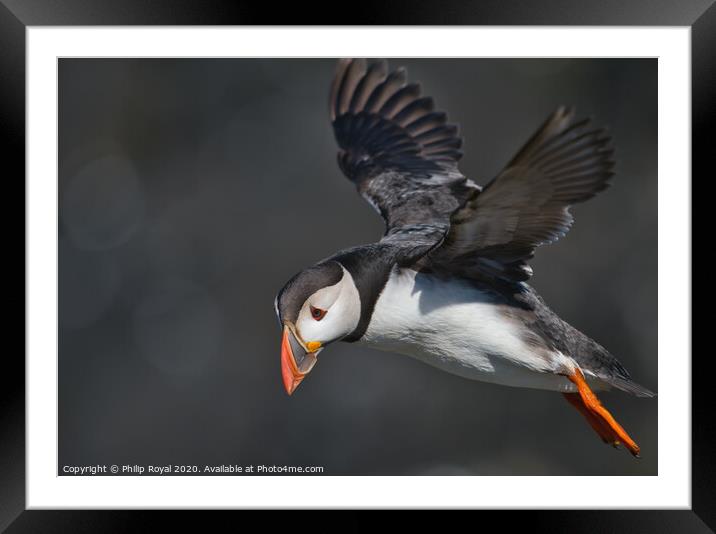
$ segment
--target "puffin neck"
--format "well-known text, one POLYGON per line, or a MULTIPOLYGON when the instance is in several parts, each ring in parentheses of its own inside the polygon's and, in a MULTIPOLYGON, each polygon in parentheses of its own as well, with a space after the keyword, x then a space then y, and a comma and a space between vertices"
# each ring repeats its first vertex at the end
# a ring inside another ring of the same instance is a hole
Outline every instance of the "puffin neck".
POLYGON ((372 244, 348 250, 338 254, 333 259, 341 264, 351 275, 359 294, 361 305, 360 319, 356 328, 341 341, 354 342, 359 340, 366 332, 375 308, 376 303, 388 280, 392 269, 395 264, 394 256, 388 248, 372 244))

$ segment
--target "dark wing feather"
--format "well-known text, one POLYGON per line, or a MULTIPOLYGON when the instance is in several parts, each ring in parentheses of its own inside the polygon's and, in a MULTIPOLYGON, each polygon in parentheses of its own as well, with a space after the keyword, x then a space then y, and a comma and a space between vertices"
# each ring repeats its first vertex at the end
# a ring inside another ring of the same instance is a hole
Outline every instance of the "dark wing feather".
POLYGON ((610 139, 603 130, 590 129, 588 120, 574 121, 574 110, 561 108, 554 112, 497 177, 487 184, 481 193, 471 200, 453 216, 451 229, 442 246, 431 253, 432 263, 469 276, 515 281, 525 280, 532 275, 528 262, 537 246, 554 242, 566 233, 574 221, 568 209, 571 204, 587 200, 608 186, 613 172, 613 150, 608 146, 610 139))
POLYGON ((406 263, 412 262, 440 243, 450 228, 450 216, 480 189, 468 183, 457 167, 462 143, 457 126, 448 124, 446 114, 434 111, 433 99, 421 96, 420 84, 406 82, 406 71, 402 68, 389 72, 385 61, 356 60, 340 60, 331 88, 330 113, 336 139, 340 148, 338 160, 341 169, 362 195, 385 218, 386 232, 381 242, 394 244, 401 249, 400 260, 406 263))

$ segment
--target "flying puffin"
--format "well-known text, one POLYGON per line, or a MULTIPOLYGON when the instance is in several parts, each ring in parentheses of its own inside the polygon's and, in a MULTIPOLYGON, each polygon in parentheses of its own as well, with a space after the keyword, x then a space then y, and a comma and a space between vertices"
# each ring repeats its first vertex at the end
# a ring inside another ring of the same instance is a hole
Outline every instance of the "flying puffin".
POLYGON ((471 379, 512 386, 558 391, 582 414, 605 443, 624 446, 636 457, 641 449, 600 402, 594 392, 614 388, 645 398, 655 394, 634 382, 625 368, 602 346, 557 316, 527 282, 533 272, 527 263, 538 246, 554 242, 568 231, 573 221, 568 206, 588 199, 607 187, 613 174, 613 150, 605 130, 591 129, 589 119, 575 120, 573 109, 561 107, 552 114, 497 176, 482 187, 462 175, 458 168, 462 143, 457 126, 447 122, 446 113, 435 111, 432 98, 422 97, 419 83, 407 83, 405 68, 389 71, 385 60, 340 59, 330 91, 330 116, 338 146, 338 166, 385 221, 386 229, 381 241, 342 250, 295 275, 279 292, 274 304, 283 332, 281 347, 282 381, 290 396, 315 365, 322 350, 334 341, 355 342, 377 349, 409 355, 448 372, 471 379))

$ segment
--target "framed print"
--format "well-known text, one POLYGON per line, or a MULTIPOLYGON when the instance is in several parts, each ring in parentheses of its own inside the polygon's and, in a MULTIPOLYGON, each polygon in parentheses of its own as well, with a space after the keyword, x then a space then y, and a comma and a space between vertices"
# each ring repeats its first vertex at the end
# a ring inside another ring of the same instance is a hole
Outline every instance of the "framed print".
MULTIPOLYGON (((714 7, 699 1, 654 11, 636 1, 618 10, 586 3, 565 13, 546 2, 542 10, 456 3, 454 10, 432 14, 427 4, 347 26, 292 26, 233 6, 203 9, 183 2, 164 7, 52 5, 7 2, 2 6, 3 118, 8 158, 26 178, 26 355, 7 388, 3 528, 70 530, 83 509, 550 509, 535 515, 536 524, 575 531, 599 521, 647 532, 669 526, 704 533, 713 527, 712 427, 709 423, 707 373, 691 352, 691 173, 705 157, 712 96, 714 7)), ((125 512, 94 511, 97 522, 108 522, 125 512)))

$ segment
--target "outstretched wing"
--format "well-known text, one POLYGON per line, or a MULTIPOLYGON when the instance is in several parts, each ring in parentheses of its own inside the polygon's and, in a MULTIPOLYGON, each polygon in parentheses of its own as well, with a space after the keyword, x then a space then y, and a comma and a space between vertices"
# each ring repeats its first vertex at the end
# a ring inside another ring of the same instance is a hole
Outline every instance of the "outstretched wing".
POLYGON ((413 261, 441 242, 450 229, 450 216, 480 189, 468 182, 458 169, 457 163, 462 155, 457 126, 447 123, 446 113, 434 111, 433 99, 421 96, 420 84, 406 82, 406 71, 402 68, 389 72, 385 61, 368 62, 360 59, 340 60, 331 88, 330 113, 336 139, 340 148, 338 159, 341 170, 354 183, 361 194, 382 216, 386 224, 386 232, 381 242, 390 242, 401 249, 400 259, 406 263, 413 261))
POLYGON ((554 242, 566 233, 572 225, 573 218, 568 209, 571 204, 587 200, 608 186, 614 164, 613 149, 608 146, 610 139, 603 130, 590 129, 588 118, 574 123, 574 110, 561 108, 554 112, 498 176, 485 186, 483 191, 453 215, 451 230, 440 247, 430 254, 431 263, 467 276, 510 281, 524 281, 533 273, 527 263, 537 246, 554 242))

